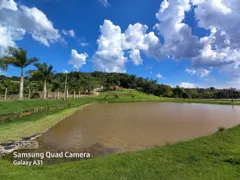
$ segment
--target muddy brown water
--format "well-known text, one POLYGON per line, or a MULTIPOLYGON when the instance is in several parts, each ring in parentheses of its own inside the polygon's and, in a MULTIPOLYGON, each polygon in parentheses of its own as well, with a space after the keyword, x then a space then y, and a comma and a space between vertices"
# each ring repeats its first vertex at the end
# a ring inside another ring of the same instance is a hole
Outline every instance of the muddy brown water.
POLYGON ((217 131, 219 127, 224 127, 228 128, 240 123, 240 106, 211 105, 203 104, 166 103, 115 103, 113 104, 96 104, 86 107, 58 124, 43 135, 39 140, 41 146, 35 151, 39 152, 48 151, 55 152, 59 151, 82 152, 90 152, 92 157, 100 156, 113 153, 141 150, 176 142, 193 139, 194 138, 211 134, 217 131))

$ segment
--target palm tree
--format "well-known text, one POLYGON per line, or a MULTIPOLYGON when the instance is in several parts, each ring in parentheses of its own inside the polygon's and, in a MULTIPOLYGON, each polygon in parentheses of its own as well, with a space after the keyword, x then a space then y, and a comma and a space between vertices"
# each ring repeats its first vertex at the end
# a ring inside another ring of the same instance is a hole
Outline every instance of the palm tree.
POLYGON ((47 97, 47 82, 51 76, 52 74, 53 76, 53 66, 51 65, 48 66, 46 63, 40 64, 42 63, 35 63, 34 65, 36 66, 37 70, 33 70, 29 71, 29 74, 32 76, 36 76, 34 77, 40 78, 42 79, 44 84, 43 93, 43 99, 46 99, 47 97))
POLYGON ((60 80, 61 79, 56 78, 51 82, 52 84, 52 88, 51 89, 53 93, 54 91, 54 98, 55 96, 55 92, 57 92, 57 99, 61 98, 60 97, 60 94, 59 93, 63 88, 62 84, 60 80))
POLYGON ((3 70, 7 70, 7 65, 3 60, 1 57, 0 62, 0 69, 3 70))
POLYGON ((27 54, 26 50, 22 49, 23 48, 18 49, 13 47, 9 47, 7 51, 7 53, 8 55, 1 58, 0 63, 0 67, 5 70, 7 70, 8 66, 8 65, 12 65, 21 69, 20 85, 19 96, 19 100, 23 99, 23 95, 24 77, 24 68, 33 63, 38 61, 39 60, 35 57, 29 59, 27 58, 27 54))

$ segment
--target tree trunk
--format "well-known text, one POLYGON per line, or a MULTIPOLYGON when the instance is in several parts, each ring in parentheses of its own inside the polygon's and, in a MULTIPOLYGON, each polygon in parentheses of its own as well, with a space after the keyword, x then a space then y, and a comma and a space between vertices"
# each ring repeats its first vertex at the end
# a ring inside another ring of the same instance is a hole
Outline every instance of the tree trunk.
POLYGON ((59 94, 59 90, 57 93, 57 99, 61 98, 60 97, 59 94))
POLYGON ((64 94, 64 99, 67 99, 68 97, 67 83, 67 73, 66 75, 65 81, 64 94))
POLYGON ((7 100, 7 93, 8 89, 6 87, 5 90, 5 95, 4 100, 7 100))
POLYGON ((24 79, 23 72, 23 68, 21 68, 21 72, 20 83, 19 98, 19 100, 22 100, 23 98, 23 89, 24 79))
POLYGON ((79 89, 79 98, 81 95, 81 93, 79 89))
POLYGON ((46 99, 47 95, 47 83, 45 79, 44 81, 44 86, 43 95, 43 99, 46 99))
POLYGON ((29 101, 31 98, 31 89, 29 87, 29 92, 28 97, 29 101))
POLYGON ((75 95, 76 93, 74 89, 73 96, 74 100, 75 99, 75 95))

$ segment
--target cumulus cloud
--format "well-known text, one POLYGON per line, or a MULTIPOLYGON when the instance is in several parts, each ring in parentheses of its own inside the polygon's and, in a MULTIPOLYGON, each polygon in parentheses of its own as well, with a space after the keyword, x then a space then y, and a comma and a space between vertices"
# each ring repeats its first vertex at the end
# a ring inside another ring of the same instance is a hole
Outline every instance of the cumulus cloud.
POLYGON ((94 64, 95 70, 110 72, 126 72, 125 65, 129 58, 135 65, 140 65, 144 62, 141 57, 141 51, 147 54, 145 55, 151 54, 152 47, 158 39, 153 32, 146 34, 148 27, 139 23, 132 25, 130 24, 124 33, 119 26, 115 25, 109 20, 105 20, 102 26, 100 26, 101 34, 97 41, 98 45, 98 49, 92 59, 94 64), (128 58, 126 54, 130 54, 128 58))
POLYGON ((107 1, 109 0, 97 0, 105 7, 109 7, 110 5, 111 4, 107 1))
POLYGON ((196 85, 192 83, 187 82, 183 82, 179 84, 179 87, 186 88, 196 88, 196 85))
POLYGON ((98 45, 98 49, 92 59, 94 66, 95 70, 109 72, 126 72, 125 68, 125 64, 127 60, 128 59, 124 56, 124 52, 121 44, 122 38, 121 29, 119 26, 115 26, 111 21, 107 20, 105 20, 103 25, 101 26, 100 27, 101 34, 98 40, 97 41, 98 45))
POLYGON ((88 56, 88 54, 86 53, 79 54, 76 50, 72 49, 71 53, 71 57, 69 61, 68 60, 68 64, 73 65, 73 66, 75 70, 79 70, 82 66, 86 64, 86 60, 88 56))
POLYGON ((185 71, 190 74, 193 75, 198 75, 203 78, 204 77, 208 76, 211 72, 211 70, 203 69, 205 68, 197 69, 198 70, 194 69, 188 69, 188 67, 185 71))
POLYGON ((1 40, 0 45, 0 56, 2 56, 5 49, 9 46, 14 46, 16 40, 22 40, 25 34, 27 33, 31 34, 32 38, 40 42, 46 46, 50 46, 50 42, 51 43, 62 40, 58 30, 54 28, 53 24, 42 11, 34 7, 30 8, 23 5, 18 6, 14 0, 0 0, 0 36, 1 40))
MULTIPOLYGON (((160 60, 164 57, 170 57, 177 60, 188 59, 192 61, 193 68, 204 68, 199 71, 200 77, 210 73, 205 68, 215 67, 219 68, 221 72, 228 72, 230 67, 234 71, 232 75, 233 76, 237 75, 240 71, 238 66, 240 59, 240 31, 238 30, 240 25, 240 1, 236 0, 223 1, 221 0, 183 0, 179 1, 171 0, 164 0, 161 4, 159 11, 156 16, 159 21, 155 26, 156 29, 162 37, 164 41, 162 47, 155 51, 159 52, 158 56, 160 60), (193 9, 195 14, 194 17, 198 24, 198 28, 203 28, 211 32, 204 37, 198 37, 192 34, 192 28, 187 24, 185 22, 185 13, 193 9)), ((191 71, 190 73, 198 74, 198 72, 191 71)))
POLYGON ((101 34, 98 40, 98 49, 93 59, 96 70, 126 72, 125 65, 128 59, 132 61, 136 65, 144 64, 140 54, 144 53, 149 57, 161 60, 168 58, 178 60, 187 59, 191 61, 193 69, 187 71, 191 74, 195 74, 201 77, 206 77, 211 73, 210 68, 215 67, 226 73, 230 73, 230 76, 240 78, 239 74, 240 70, 239 64, 240 60, 240 32, 238 28, 240 25, 240 6, 236 6, 240 3, 236 0, 225 1, 219 0, 183 0, 179 1, 171 0, 164 0, 161 4, 156 17, 159 22, 153 27, 158 33, 157 37, 154 32, 147 33, 148 27, 139 23, 128 26, 127 30, 123 32, 119 26, 115 25, 110 20, 105 20, 101 28, 101 34), (192 27, 185 23, 186 13, 192 10, 196 13, 194 17, 198 24, 198 28, 203 28, 211 33, 203 37, 199 37, 192 34, 192 27), (230 67, 234 72, 229 71, 230 67), (125 55, 127 51, 129 56, 125 55))
POLYGON ((18 9, 16 2, 13 0, 0 0, 0 9, 4 9, 2 8, 9 9, 15 11, 19 10, 18 9))
POLYGON ((69 31, 65 30, 62 30, 62 34, 63 34, 67 36, 75 37, 75 33, 74 30, 67 30, 69 31))

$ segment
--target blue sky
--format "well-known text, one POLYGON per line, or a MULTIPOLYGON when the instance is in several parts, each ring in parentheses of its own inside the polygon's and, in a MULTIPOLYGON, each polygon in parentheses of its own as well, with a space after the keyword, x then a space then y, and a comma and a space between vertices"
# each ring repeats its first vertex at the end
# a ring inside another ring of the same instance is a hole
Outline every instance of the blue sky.
MULTIPOLYGON (((91 72, 95 70, 110 72, 124 72, 147 78, 158 79, 158 82, 173 86, 180 85, 184 87, 207 87, 214 86, 219 88, 232 87, 240 87, 239 53, 240 42, 236 40, 236 36, 240 38, 240 33, 236 33, 235 29, 240 25, 237 18, 240 14, 236 1, 212 0, 205 1, 191 0, 107 0, 30 0, 0 0, 0 33, 3 43, 0 42, 0 55, 4 55, 4 50, 9 44, 27 49, 29 57, 35 56, 39 58, 40 62, 46 62, 53 65, 56 72, 79 70, 85 72, 91 72), (233 22, 231 27, 226 23, 229 19, 233 22), (205 14, 200 13, 204 10, 205 14)), ((11 66, 5 74, 19 76, 19 70, 11 66)), ((25 70, 35 67, 31 66, 25 70)))

